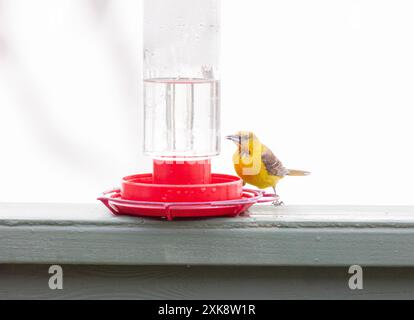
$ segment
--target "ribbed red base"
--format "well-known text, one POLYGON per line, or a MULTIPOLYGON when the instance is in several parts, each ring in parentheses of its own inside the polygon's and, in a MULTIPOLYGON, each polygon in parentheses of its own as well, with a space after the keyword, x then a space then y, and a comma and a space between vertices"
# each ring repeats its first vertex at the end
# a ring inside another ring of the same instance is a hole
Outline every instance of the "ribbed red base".
POLYGON ((122 182, 121 193, 122 199, 128 200, 152 202, 199 202, 222 201, 242 199, 243 183, 241 179, 233 176, 217 174, 212 175, 210 184, 197 184, 192 185, 186 184, 181 185, 159 184, 153 183, 154 179, 152 174, 143 174, 126 177, 122 182))

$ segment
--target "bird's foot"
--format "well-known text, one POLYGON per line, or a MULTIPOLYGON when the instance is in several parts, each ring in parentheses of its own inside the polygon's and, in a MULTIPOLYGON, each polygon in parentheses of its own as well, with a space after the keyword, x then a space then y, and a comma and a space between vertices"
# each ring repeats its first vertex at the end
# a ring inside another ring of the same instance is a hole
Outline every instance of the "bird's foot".
POLYGON ((271 204, 274 205, 272 206, 279 207, 284 205, 284 202, 279 200, 275 201, 271 204))
POLYGON ((272 206, 279 207, 284 205, 284 202, 280 200, 280 196, 276 194, 273 196, 275 197, 275 201, 271 204, 274 205, 272 206))

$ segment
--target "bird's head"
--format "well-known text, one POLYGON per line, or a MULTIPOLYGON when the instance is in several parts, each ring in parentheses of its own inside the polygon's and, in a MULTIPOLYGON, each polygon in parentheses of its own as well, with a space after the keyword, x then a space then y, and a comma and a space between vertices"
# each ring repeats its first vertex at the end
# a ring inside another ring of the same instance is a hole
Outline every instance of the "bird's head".
POLYGON ((261 144, 258 138, 253 132, 245 131, 240 131, 233 135, 226 136, 226 139, 233 142, 237 145, 239 149, 247 149, 252 150, 254 146, 255 145, 259 145, 261 144))

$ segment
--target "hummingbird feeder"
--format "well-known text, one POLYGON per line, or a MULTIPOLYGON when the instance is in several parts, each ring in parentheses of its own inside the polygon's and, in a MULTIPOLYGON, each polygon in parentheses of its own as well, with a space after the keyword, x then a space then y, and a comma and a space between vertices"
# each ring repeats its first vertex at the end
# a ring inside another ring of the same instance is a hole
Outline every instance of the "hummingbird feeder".
POLYGON ((211 173, 211 159, 220 154, 221 135, 220 130, 220 82, 219 67, 220 31, 220 0, 144 0, 144 152, 153 159, 153 173, 132 175, 122 179, 121 189, 109 191, 99 198, 114 214, 150 217, 159 217, 168 219, 183 218, 227 216, 237 216, 256 203, 273 201, 263 191, 243 189, 243 181, 237 176, 211 173))

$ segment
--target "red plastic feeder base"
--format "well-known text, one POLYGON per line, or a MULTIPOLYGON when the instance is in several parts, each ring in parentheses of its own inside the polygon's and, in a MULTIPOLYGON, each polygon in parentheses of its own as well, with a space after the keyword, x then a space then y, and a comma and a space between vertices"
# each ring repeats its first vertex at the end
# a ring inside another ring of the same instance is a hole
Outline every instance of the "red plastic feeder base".
POLYGON ((115 215, 140 217, 163 218, 171 221, 175 219, 196 218, 229 217, 236 217, 247 210, 256 203, 265 203, 275 201, 273 195, 268 195, 261 191, 257 190, 251 190, 245 189, 241 199, 229 201, 207 202, 192 202, 172 203, 150 202, 132 201, 122 199, 120 189, 107 192, 97 200, 102 201, 107 208, 115 215))
POLYGON ((194 162, 154 162, 154 174, 141 174, 123 178, 121 190, 113 190, 104 194, 100 199, 115 215, 125 215, 143 217, 157 217, 171 219, 178 218, 224 217, 223 216, 235 217, 247 210, 254 204, 260 202, 271 202, 272 198, 260 191, 243 189, 243 181, 238 177, 220 174, 211 174, 211 165, 209 160, 194 162))
POLYGON ((153 184, 153 174, 142 174, 127 177, 123 179, 122 184, 121 193, 122 199, 128 200, 150 202, 198 202, 223 201, 241 199, 243 192, 243 183, 241 179, 237 177, 227 175, 215 174, 211 175, 211 183, 207 184, 176 185, 168 184, 153 184))

